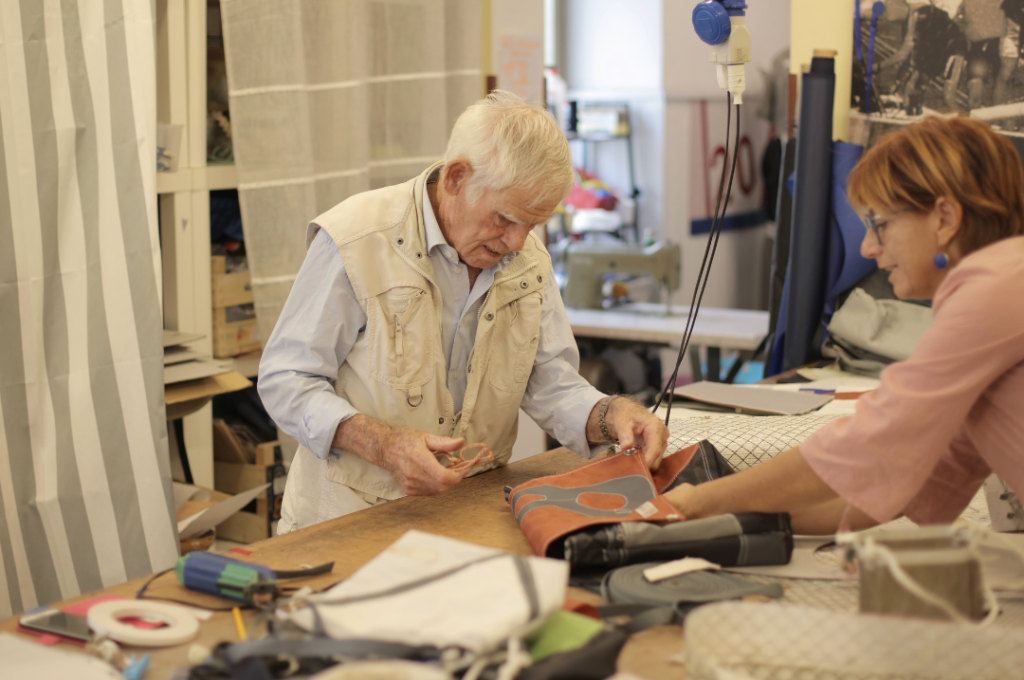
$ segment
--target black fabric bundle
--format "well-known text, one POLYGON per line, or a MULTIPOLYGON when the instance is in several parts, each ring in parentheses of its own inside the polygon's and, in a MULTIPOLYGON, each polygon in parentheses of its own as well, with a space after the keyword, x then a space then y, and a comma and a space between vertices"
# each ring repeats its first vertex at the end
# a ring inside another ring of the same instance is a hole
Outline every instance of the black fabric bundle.
POLYGON ((609 568, 644 562, 662 562, 688 557, 700 557, 725 567, 783 565, 788 563, 793 549, 792 531, 788 514, 744 514, 726 515, 659 526, 653 524, 635 523, 599 526, 580 531, 565 539, 565 558, 572 567, 609 568))

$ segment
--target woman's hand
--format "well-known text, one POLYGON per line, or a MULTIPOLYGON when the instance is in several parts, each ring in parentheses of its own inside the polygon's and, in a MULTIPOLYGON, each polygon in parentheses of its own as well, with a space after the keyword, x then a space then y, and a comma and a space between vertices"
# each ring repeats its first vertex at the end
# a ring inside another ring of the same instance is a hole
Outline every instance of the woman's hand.
POLYGON ((687 519, 691 519, 696 518, 698 512, 694 503, 694 494, 696 487, 688 483, 684 483, 664 494, 665 498, 674 506, 679 509, 681 514, 687 519))
POLYGON ((666 498, 689 520, 729 513, 762 512, 766 513, 789 512, 796 519, 798 515, 807 518, 810 526, 820 514, 815 507, 838 498, 835 492, 825 484, 805 461, 798 448, 793 448, 760 465, 698 486, 683 484, 666 494, 666 498))

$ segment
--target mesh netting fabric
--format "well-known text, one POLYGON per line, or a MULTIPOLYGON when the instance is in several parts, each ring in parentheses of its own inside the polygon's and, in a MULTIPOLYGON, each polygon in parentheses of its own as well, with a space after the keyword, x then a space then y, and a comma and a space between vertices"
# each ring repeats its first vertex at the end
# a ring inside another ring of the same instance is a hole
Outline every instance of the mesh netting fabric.
MULTIPOLYGON (((723 415, 692 416, 688 414, 670 421, 668 451, 675 451, 705 439, 710 440, 734 469, 741 470, 765 461, 801 443, 814 432, 843 415, 765 416, 723 415)), ((785 594, 777 603, 781 606, 803 606, 831 612, 857 613, 859 603, 859 591, 857 581, 795 579, 752 575, 748 573, 745 577, 757 583, 766 584, 777 583, 783 586, 785 594)), ((1024 628, 1024 593, 998 592, 1002 613, 994 623, 996 627, 1024 628)), ((983 490, 979 491, 960 517, 988 524, 988 509, 983 490)), ((839 559, 825 550, 814 555, 827 562, 834 563, 839 559)), ((910 519, 900 518, 896 523, 912 525, 910 519)), ((793 675, 772 677, 801 678, 806 676, 793 675)))
POLYGON ((864 616, 800 607, 787 607, 771 604, 725 603, 705 606, 690 614, 685 625, 685 662, 689 677, 699 680, 735 679, 782 680, 990 680, 1019 676, 1024 664, 1024 631, 1017 629, 987 628, 878 616, 864 616))
POLYGON ((718 415, 688 417, 670 421, 668 451, 676 451, 705 439, 709 440, 736 470, 746 469, 771 458, 784 451, 797 446, 812 434, 830 422, 845 415, 838 414, 818 415, 812 414, 800 416, 764 416, 718 415))

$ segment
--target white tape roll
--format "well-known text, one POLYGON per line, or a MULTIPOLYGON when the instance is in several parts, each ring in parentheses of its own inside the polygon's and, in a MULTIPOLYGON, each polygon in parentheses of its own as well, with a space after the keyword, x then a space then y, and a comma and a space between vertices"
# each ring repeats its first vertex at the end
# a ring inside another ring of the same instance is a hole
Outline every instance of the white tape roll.
POLYGON ((178 645, 189 641, 195 637, 198 631, 199 623, 195 616, 187 610, 177 606, 158 602, 142 602, 131 600, 113 600, 94 605, 88 611, 87 617, 90 628, 95 632, 121 643, 147 647, 158 647, 178 645), (154 621, 159 621, 167 625, 159 628, 144 629, 119 621, 126 618, 139 618, 154 621))

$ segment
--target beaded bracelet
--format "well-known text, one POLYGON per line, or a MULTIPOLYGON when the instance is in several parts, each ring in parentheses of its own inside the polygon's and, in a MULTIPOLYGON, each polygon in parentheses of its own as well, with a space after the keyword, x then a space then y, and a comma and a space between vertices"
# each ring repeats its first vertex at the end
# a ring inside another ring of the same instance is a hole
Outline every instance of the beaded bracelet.
POLYGON ((617 445, 619 443, 617 439, 612 436, 609 431, 605 420, 607 412, 611 402, 616 396, 608 396, 603 400, 599 412, 598 423, 602 434, 607 441, 617 445))

